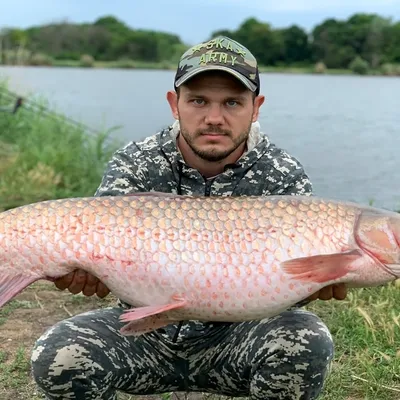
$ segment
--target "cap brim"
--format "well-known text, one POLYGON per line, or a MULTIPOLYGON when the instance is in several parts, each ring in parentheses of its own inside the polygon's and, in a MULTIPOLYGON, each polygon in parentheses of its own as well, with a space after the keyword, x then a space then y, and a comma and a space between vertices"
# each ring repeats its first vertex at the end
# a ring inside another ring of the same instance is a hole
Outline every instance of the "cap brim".
POLYGON ((243 83, 247 88, 253 92, 257 91, 257 86, 244 76, 238 72, 228 67, 215 65, 210 65, 208 66, 204 66, 198 67, 192 70, 180 78, 175 82, 175 86, 178 87, 188 80, 202 72, 213 70, 217 70, 224 71, 231 74, 243 83))

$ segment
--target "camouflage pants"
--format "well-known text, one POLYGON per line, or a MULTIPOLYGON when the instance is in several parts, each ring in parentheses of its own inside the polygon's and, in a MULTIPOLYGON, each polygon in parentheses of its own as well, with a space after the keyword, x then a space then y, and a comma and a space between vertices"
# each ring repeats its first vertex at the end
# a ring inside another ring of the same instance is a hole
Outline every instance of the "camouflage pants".
POLYGON ((233 324, 214 324, 208 329, 192 327, 188 332, 184 329, 176 342, 172 340, 174 332, 172 328, 150 333, 137 338, 121 336, 118 330, 121 325, 118 318, 123 309, 116 307, 93 311, 73 317, 59 323, 47 331, 37 342, 32 355, 32 370, 35 381, 48 399, 99 399, 116 400, 116 390, 140 395, 163 393, 171 391, 205 392, 234 396, 248 396, 252 399, 267 399, 296 400, 317 399, 322 390, 333 354, 333 341, 327 328, 315 315, 300 309, 286 312, 270 320, 233 324))

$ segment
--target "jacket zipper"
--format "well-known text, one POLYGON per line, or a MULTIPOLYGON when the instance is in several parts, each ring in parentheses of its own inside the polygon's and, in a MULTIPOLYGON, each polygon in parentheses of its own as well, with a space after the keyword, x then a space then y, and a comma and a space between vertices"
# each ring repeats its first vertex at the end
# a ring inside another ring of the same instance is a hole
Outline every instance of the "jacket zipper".
POLYGON ((211 188, 213 181, 214 180, 206 180, 205 187, 205 196, 208 196, 209 197, 211 193, 211 188))

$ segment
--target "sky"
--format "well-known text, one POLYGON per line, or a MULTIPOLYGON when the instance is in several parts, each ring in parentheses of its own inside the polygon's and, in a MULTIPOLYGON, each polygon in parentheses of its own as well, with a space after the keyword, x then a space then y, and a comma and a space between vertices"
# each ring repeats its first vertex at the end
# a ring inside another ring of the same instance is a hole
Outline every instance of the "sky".
POLYGON ((247 17, 254 17, 263 22, 269 22, 273 28, 285 27, 296 24, 309 31, 315 26, 327 18, 345 19, 357 12, 374 13, 400 21, 400 0, 250 0, 110 0, 0 0, 1 7, 0 18, 0 27, 17 27, 22 28, 65 20, 76 23, 93 22, 98 18, 105 15, 112 15, 123 21, 132 28, 152 29, 177 34, 186 44, 193 44, 208 39, 213 31, 224 29, 235 30, 247 17))

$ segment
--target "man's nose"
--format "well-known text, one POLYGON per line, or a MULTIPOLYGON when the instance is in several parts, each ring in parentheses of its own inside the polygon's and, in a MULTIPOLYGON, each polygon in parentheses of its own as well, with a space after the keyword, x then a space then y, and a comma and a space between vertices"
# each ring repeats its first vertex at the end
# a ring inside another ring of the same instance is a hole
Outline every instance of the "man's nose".
POLYGON ((206 123, 212 125, 216 125, 223 124, 224 120, 223 111, 220 105, 218 105, 214 104, 209 107, 205 120, 206 123))

